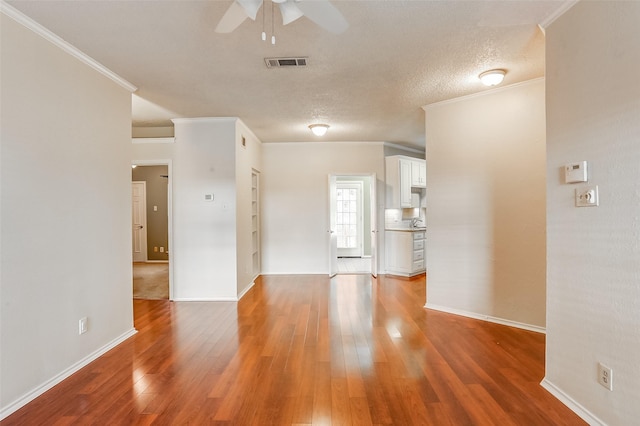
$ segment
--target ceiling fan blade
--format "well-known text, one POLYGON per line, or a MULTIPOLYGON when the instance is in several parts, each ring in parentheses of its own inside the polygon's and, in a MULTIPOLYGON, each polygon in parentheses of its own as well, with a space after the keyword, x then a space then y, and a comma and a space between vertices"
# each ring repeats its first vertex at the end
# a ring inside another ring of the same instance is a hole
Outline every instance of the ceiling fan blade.
POLYGON ((215 28, 215 32, 220 33, 229 33, 236 29, 248 16, 244 8, 238 3, 235 0, 227 10, 215 28))
POLYGON ((298 19, 304 15, 303 13, 292 0, 289 0, 285 2, 279 3, 279 7, 281 12, 283 21, 283 25, 286 25, 298 19))
POLYGON ((257 13, 261 6, 264 0, 236 0, 244 9, 249 18, 255 21, 257 13))
POLYGON ((330 32, 337 34, 343 33, 349 27, 348 23, 340 11, 327 0, 299 0, 296 4, 299 9, 303 12, 306 17, 321 27, 330 32))

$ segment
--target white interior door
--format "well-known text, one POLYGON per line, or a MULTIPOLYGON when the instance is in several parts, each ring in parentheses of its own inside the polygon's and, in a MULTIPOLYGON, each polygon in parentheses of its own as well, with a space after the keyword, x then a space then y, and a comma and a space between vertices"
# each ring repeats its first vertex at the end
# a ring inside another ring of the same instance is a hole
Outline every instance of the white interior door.
POLYGON ((146 203, 146 182, 142 181, 134 181, 132 184, 132 240, 133 262, 143 262, 147 261, 146 203))
POLYGON ((373 277, 377 277, 378 272, 377 269, 377 240, 378 236, 377 221, 377 178, 375 173, 372 173, 370 181, 370 216, 371 238, 371 273, 373 277))
POLYGON ((329 229, 327 230, 329 247, 329 276, 332 277, 336 275, 338 270, 337 255, 337 245, 336 222, 336 175, 329 175, 329 229))

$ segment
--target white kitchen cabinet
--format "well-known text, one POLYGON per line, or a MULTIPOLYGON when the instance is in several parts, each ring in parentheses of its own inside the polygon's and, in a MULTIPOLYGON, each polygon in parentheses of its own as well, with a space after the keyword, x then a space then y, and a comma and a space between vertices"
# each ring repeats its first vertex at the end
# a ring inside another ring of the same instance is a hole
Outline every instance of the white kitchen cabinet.
POLYGON ((417 275, 425 271, 425 231, 421 230, 404 230, 400 231, 396 230, 387 230, 385 233, 385 246, 386 272, 393 275, 410 276, 417 275))
POLYGON ((387 208, 411 208, 411 160, 402 158, 398 156, 386 157, 386 182, 387 208))
POLYGON ((426 161, 418 159, 416 160, 411 160, 411 187, 426 188, 426 161))
POLYGON ((385 172, 387 202, 387 208, 414 208, 419 206, 412 204, 412 188, 426 188, 426 161, 409 157, 401 156, 390 156, 385 158, 386 174, 385 172))

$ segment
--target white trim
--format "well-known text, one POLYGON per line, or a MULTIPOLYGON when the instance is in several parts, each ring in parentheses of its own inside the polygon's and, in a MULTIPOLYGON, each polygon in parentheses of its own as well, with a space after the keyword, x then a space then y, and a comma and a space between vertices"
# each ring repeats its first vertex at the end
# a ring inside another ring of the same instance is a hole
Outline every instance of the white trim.
POLYGON ((128 331, 69 367, 27 393, 8 405, 0 408, 0 420, 4 419, 33 400, 58 384, 95 360, 113 348, 137 333, 133 328, 128 331))
POLYGON ((255 281, 252 281, 249 286, 238 295, 238 300, 242 299, 247 293, 250 290, 255 286, 255 281))
POLYGON ((236 297, 220 297, 218 298, 179 298, 171 299, 175 302, 238 302, 239 299, 236 297))
POLYGON ((136 263, 140 263, 157 264, 167 264, 170 262, 167 260, 147 260, 143 262, 133 262, 136 263))
POLYGON ((317 275, 325 277, 328 277, 327 270, 323 270, 325 271, 317 272, 305 272, 293 271, 271 272, 266 272, 262 271, 260 275, 263 276, 268 276, 301 275, 317 275))
POLYGON ((149 138, 140 137, 136 138, 132 138, 132 143, 134 144, 138 144, 155 143, 168 144, 175 143, 175 137, 149 138))
POLYGON ((80 50, 27 16, 4 1, 0 0, 0 11, 18 23, 22 25, 77 59, 105 76, 130 92, 135 92, 139 89, 134 85, 118 75, 80 50))
POLYGON ((209 122, 211 123, 220 122, 236 122, 240 119, 237 117, 197 117, 193 118, 175 118, 170 120, 175 124, 194 123, 205 123, 209 122))
POLYGON ((540 384, 540 385, 554 396, 591 426, 606 426, 606 423, 601 420, 587 410, 580 404, 551 382, 545 377, 540 384))
POLYGON ((425 155, 425 152, 426 148, 423 148, 422 150, 415 148, 405 146, 394 143, 388 142, 383 142, 384 146, 386 146, 406 151, 418 154, 425 155))
POLYGON ((546 334, 546 329, 543 327, 532 325, 510 320, 495 317, 456 309, 428 303, 426 303, 425 308, 452 314, 499 324, 516 328, 522 329, 539 333, 546 334))
POLYGON ((513 84, 490 89, 468 95, 458 97, 425 105, 421 108, 426 112, 431 108, 455 103, 470 100, 476 98, 494 94, 503 91, 509 90, 517 87, 524 86, 544 81, 545 77, 540 77, 529 80, 513 84))
POLYGON ((576 4, 578 3, 578 0, 566 0, 562 2, 562 3, 558 9, 557 9, 540 23, 539 22, 539 26, 544 34, 547 28, 556 20, 576 4))

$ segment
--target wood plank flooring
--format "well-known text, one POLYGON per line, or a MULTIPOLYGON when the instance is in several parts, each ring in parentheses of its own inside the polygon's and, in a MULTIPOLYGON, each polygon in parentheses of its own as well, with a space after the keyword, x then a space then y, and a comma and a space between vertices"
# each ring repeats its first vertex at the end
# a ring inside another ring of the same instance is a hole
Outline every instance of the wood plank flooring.
POLYGON ((332 278, 305 276, 262 276, 240 302, 172 302, 160 300, 134 300, 135 326, 140 332, 0 423, 4 425, 312 425, 585 425, 577 416, 538 385, 544 374, 544 335, 424 309, 425 297, 425 276, 408 279, 380 276, 377 280, 365 275, 342 275, 332 278))

